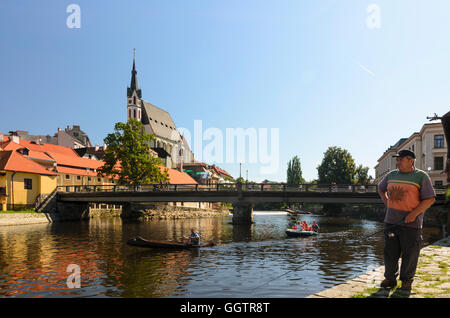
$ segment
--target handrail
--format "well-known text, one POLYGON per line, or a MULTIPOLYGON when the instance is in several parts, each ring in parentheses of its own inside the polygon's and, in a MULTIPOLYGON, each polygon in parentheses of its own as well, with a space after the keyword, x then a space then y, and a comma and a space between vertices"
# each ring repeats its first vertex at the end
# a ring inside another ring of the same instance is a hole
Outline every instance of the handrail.
MULTIPOLYGON (((149 192, 155 191, 164 192, 178 192, 182 191, 203 192, 215 191, 216 192, 222 191, 239 192, 265 192, 269 191, 290 192, 300 192, 341 193, 378 193, 378 185, 374 184, 301 184, 294 186, 283 183, 239 183, 233 184, 221 183, 209 185, 197 184, 156 184, 126 185, 73 185, 57 186, 58 192, 149 192)), ((446 187, 435 187, 436 193, 445 193, 446 187)))

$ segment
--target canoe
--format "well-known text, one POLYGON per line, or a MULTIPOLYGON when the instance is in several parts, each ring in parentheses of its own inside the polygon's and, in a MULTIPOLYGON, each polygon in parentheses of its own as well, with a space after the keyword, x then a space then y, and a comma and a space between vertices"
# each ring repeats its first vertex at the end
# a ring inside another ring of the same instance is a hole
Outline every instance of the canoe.
POLYGON ((313 214, 310 212, 297 210, 293 210, 288 208, 287 207, 284 211, 289 213, 290 216, 305 215, 313 214))
POLYGON ((287 228, 286 233, 288 236, 297 237, 301 237, 318 235, 320 233, 313 231, 304 231, 297 229, 288 229, 287 228))
POLYGON ((186 244, 175 242, 163 241, 147 240, 140 237, 136 237, 127 241, 127 244, 135 246, 143 247, 160 248, 168 248, 183 249, 187 249, 205 247, 211 247, 216 245, 216 244, 212 242, 200 244, 201 245, 194 245, 186 244))

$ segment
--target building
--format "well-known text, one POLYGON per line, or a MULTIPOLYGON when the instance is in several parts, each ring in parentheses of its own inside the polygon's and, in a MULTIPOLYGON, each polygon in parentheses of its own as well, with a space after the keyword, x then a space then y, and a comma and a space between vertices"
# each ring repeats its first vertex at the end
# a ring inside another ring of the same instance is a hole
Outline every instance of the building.
MULTIPOLYGON (((0 209, 15 209, 34 208, 48 196, 54 192, 58 186, 73 186, 112 185, 116 183, 114 179, 97 176, 97 170, 105 163, 102 161, 80 157, 74 149, 57 145, 20 139, 17 135, 5 136, 0 139, 0 209)), ((161 171, 168 169, 169 184, 185 184, 196 185, 196 181, 186 173, 178 170, 160 166, 161 171)), ((212 204, 200 202, 173 202, 168 205, 202 208, 211 208, 212 204)))
POLYGON ((36 203, 42 196, 46 196, 50 194, 55 190, 57 183, 57 173, 51 169, 46 168, 19 152, 14 150, 8 150, 4 151, 0 151, 0 209, 2 210, 34 209, 36 203))
POLYGON ((396 169, 396 159, 391 156, 401 150, 409 150, 414 152, 416 156, 416 160, 415 164, 416 168, 426 171, 429 175, 433 184, 436 188, 447 187, 447 182, 445 172, 445 165, 448 146, 445 139, 442 123, 428 123, 423 125, 420 131, 413 133, 409 138, 402 138, 394 145, 387 149, 385 153, 378 159, 378 163, 375 167, 376 183, 380 182, 385 175, 390 171, 396 169))
POLYGON ((142 123, 146 132, 155 135, 156 140, 149 145, 163 161, 166 167, 171 168, 178 168, 182 172, 181 163, 192 162, 194 158, 193 154, 182 135, 178 131, 174 122, 170 114, 166 111, 142 99, 142 92, 138 85, 137 73, 134 56, 133 58, 132 72, 130 87, 127 87, 127 120, 134 118, 142 123))
POLYGON ((41 143, 52 144, 71 148, 78 149, 76 148, 92 147, 91 143, 87 134, 80 129, 80 126, 74 124, 73 127, 67 126, 67 128, 63 130, 58 128, 56 133, 52 136, 48 135, 30 135, 28 131, 20 130, 14 131, 10 131, 8 135, 18 137, 22 140, 33 141, 37 143, 41 143))
POLYGON ((229 173, 215 165, 209 165, 203 162, 193 161, 195 162, 185 163, 183 165, 183 171, 190 175, 197 182, 202 185, 214 185, 220 183, 224 183, 233 182, 234 180, 232 176, 229 173))
POLYGON ((2 148, 5 150, 13 150, 21 154, 25 157, 40 165, 46 169, 53 171, 57 174, 57 186, 80 185, 105 185, 114 184, 114 181, 104 177, 102 178, 97 176, 97 169, 103 165, 102 161, 81 158, 72 148, 51 144, 26 140, 21 139, 17 136, 5 136, 3 139, 2 148))

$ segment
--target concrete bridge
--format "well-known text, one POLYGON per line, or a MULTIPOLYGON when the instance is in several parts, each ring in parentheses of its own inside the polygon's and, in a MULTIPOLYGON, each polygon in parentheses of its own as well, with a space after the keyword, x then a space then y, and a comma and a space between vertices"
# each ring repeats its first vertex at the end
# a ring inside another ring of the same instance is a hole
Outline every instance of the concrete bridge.
MULTIPOLYGON (((253 222, 253 207, 255 203, 267 202, 300 203, 345 203, 378 204, 382 203, 377 191, 377 185, 331 185, 303 184, 296 187, 290 187, 282 183, 277 184, 218 184, 209 186, 196 184, 161 185, 155 184, 135 186, 131 185, 127 186, 111 185, 105 186, 58 186, 57 201, 59 206, 69 205, 73 208, 86 209, 90 203, 97 203, 116 204, 124 206, 131 203, 160 202, 228 202, 233 204, 233 224, 248 224, 253 222)), ((438 196, 435 204, 445 204, 445 192, 437 190, 438 196)))

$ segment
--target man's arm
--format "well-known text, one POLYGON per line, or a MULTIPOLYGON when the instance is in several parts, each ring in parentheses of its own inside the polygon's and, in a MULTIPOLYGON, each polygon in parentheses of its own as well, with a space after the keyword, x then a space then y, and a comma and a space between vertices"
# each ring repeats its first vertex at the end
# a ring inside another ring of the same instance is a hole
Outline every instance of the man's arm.
POLYGON ((378 189, 378 193, 383 202, 386 207, 388 206, 386 194, 386 191, 383 191, 379 186, 378 189))
POLYGON ((436 198, 432 197, 421 201, 420 201, 419 205, 412 211, 409 213, 405 219, 405 223, 410 223, 414 222, 418 215, 422 214, 423 213, 430 207, 434 204, 436 198))

